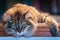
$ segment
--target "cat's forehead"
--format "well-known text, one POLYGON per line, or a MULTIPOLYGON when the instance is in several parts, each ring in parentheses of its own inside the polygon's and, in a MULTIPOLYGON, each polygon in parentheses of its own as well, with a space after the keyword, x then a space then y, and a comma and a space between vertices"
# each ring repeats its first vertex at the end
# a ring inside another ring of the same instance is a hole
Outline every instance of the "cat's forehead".
POLYGON ((15 15, 15 17, 18 17, 22 19, 28 19, 30 17, 30 13, 28 11, 22 15, 22 13, 17 12, 15 15))

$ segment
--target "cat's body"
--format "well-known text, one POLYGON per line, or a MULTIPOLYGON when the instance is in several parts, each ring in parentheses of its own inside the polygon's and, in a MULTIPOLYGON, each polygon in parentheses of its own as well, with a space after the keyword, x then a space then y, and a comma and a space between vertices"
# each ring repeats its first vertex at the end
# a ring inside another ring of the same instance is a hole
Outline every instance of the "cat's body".
POLYGON ((18 35, 18 36, 21 36, 24 35, 24 36, 30 36, 33 35, 36 30, 36 29, 39 23, 42 22, 46 23, 47 25, 49 25, 51 32, 53 36, 58 36, 58 31, 59 29, 58 29, 58 25, 57 22, 54 20, 55 19, 47 14, 43 14, 42 12, 39 12, 34 7, 28 6, 24 4, 16 4, 16 5, 14 5, 4 13, 4 15, 2 16, 3 25, 6 32, 6 33, 13 34, 13 35, 18 35), (12 33, 9 32, 12 30, 12 33), (23 28, 24 26, 25 28, 23 28), (9 27, 11 27, 9 28, 9 27), (12 29, 11 28, 12 28, 12 29), (11 29, 11 30, 10 29, 11 29), (10 30, 10 31, 9 31, 10 30))

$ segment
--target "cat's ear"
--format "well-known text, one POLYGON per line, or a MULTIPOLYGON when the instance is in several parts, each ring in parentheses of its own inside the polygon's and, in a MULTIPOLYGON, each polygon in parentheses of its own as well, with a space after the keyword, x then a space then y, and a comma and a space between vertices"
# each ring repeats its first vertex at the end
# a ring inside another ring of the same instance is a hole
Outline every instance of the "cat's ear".
POLYGON ((0 22, 4 25, 8 22, 6 21, 10 21, 11 18, 10 15, 6 14, 5 13, 0 22))
POLYGON ((10 15, 7 15, 6 17, 7 21, 10 21, 11 19, 10 15))
POLYGON ((27 20, 30 16, 29 10, 25 15, 25 19, 27 20))

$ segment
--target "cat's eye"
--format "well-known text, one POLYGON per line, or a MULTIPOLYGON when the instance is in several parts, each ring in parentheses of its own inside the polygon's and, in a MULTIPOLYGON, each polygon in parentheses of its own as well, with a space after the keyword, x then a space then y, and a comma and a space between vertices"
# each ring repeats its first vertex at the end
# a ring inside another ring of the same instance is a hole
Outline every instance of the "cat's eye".
POLYGON ((24 25, 20 28, 25 29, 26 27, 26 25, 24 25))

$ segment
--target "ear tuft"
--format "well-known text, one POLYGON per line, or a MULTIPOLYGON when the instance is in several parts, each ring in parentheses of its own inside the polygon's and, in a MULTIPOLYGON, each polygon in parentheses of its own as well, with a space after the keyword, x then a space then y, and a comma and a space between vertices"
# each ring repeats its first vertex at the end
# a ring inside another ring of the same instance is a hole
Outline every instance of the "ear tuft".
POLYGON ((30 13, 28 11, 25 15, 25 19, 27 20, 30 16, 30 13))
POLYGON ((10 21, 11 19, 11 18, 8 14, 6 17, 7 21, 10 21))

